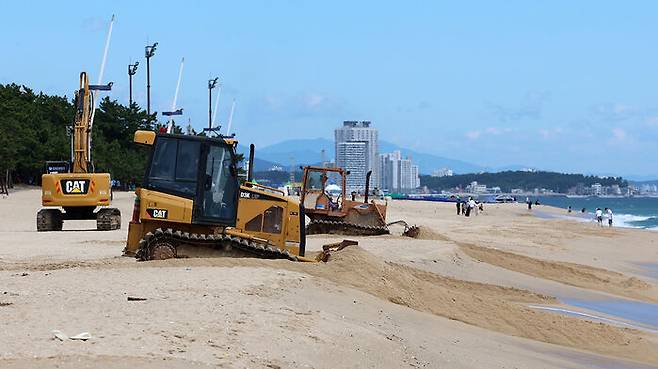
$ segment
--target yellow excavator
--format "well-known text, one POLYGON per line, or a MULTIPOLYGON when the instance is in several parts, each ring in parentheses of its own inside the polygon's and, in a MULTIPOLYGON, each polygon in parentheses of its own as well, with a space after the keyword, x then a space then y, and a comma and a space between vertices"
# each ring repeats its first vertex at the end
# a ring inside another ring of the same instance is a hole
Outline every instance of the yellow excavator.
MULTIPOLYGON (((252 183, 253 171, 249 170, 246 182, 241 186, 238 176, 236 153, 237 140, 232 137, 221 136, 213 137, 158 133, 151 131, 137 131, 134 135, 134 142, 152 147, 142 186, 137 189, 132 219, 130 223, 124 255, 133 256, 140 260, 154 260, 190 257, 242 256, 309 261, 305 257, 305 214, 298 202, 287 197, 280 190, 252 183)), ((250 163, 253 163, 253 144, 250 151, 250 163)), ((326 252, 318 258, 325 260, 326 252)))
POLYGON ((71 137, 71 161, 46 161, 45 172, 42 176, 42 206, 47 207, 38 211, 36 219, 37 231, 62 231, 63 220, 96 220, 97 230, 112 230, 119 229, 121 225, 121 215, 119 209, 109 207, 112 198, 111 189, 111 179, 109 173, 94 173, 91 157, 91 131, 93 122, 94 96, 93 91, 110 90, 112 84, 104 85, 89 85, 87 75, 84 71, 80 75, 80 88, 75 94, 75 106, 76 110, 71 137))

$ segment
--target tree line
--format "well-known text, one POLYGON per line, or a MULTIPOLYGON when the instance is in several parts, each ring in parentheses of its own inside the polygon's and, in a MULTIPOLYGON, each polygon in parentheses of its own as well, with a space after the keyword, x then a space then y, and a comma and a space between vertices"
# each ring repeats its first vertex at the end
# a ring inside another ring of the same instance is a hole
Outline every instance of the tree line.
MULTIPOLYGON (((42 93, 36 93, 27 87, 14 84, 0 85, 0 173, 10 170, 15 183, 39 184, 45 161, 70 161, 70 137, 75 111, 73 101, 65 96, 53 96, 42 93)), ((100 102, 96 111, 92 133, 92 159, 96 172, 106 172, 123 183, 140 183, 144 173, 145 164, 149 156, 149 149, 133 143, 133 135, 136 130, 156 130, 163 125, 157 122, 155 114, 149 115, 135 103, 127 107, 107 97, 100 102)), ((175 125, 175 132, 180 133, 181 128, 175 125)))
POLYGON ((531 172, 525 171, 505 171, 496 173, 486 173, 468 174, 440 177, 435 177, 424 175, 420 178, 421 186, 427 186, 429 189, 437 191, 444 190, 453 190, 457 188, 463 189, 472 182, 476 181, 480 184, 484 184, 490 187, 500 187, 503 192, 509 192, 514 189, 532 190, 536 188, 543 188, 552 190, 559 193, 566 193, 569 189, 581 184, 588 187, 595 183, 599 183, 604 186, 618 185, 622 187, 628 186, 628 182, 621 177, 610 177, 588 176, 580 174, 567 174, 554 172, 538 171, 531 172))

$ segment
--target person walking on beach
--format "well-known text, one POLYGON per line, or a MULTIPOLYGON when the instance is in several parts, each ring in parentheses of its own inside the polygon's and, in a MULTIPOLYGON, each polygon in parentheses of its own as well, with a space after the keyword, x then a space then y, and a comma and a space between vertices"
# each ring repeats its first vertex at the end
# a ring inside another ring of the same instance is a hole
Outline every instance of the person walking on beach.
POLYGON ((571 213, 572 211, 572 207, 570 206, 568 206, 568 213, 571 213))
POLYGON ((608 226, 611 227, 613 226, 613 214, 612 209, 608 208, 606 208, 606 214, 608 221, 608 226))
POLYGON ((474 201, 472 197, 468 200, 468 208, 469 208, 471 212, 475 211, 475 215, 477 215, 477 210, 475 209, 476 205, 475 204, 475 199, 474 201))
POLYGON ((532 201, 527 197, 526 196, 526 201, 528 208, 528 210, 532 210, 532 201))
POLYGON ((460 215, 461 213, 461 200, 457 199, 456 203, 457 215, 460 215))
POLYGON ((471 197, 469 197, 469 199, 464 205, 466 208, 465 215, 466 217, 470 217, 470 214, 472 210, 472 201, 473 201, 471 197))
POLYGON ((595 213, 595 217, 599 226, 603 227, 603 211, 599 208, 597 208, 595 213))

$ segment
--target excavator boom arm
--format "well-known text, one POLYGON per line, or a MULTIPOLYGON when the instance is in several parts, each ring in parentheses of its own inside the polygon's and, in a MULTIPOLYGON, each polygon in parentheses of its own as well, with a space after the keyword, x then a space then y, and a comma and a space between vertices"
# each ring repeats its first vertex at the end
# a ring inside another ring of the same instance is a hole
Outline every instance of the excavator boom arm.
POLYGON ((80 72, 80 88, 76 93, 75 102, 76 108, 75 119, 73 124, 72 147, 72 173, 89 173, 90 133, 90 120, 93 107, 92 102, 92 94, 90 93, 89 84, 86 72, 80 72))

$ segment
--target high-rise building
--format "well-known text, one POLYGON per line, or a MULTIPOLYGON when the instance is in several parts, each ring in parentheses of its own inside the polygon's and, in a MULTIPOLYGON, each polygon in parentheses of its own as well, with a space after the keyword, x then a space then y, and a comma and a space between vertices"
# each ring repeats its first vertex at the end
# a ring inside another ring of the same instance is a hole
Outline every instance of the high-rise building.
MULTIPOLYGON (((371 181, 371 187, 376 187, 380 185, 378 142, 378 131, 371 127, 371 121, 344 121, 343 126, 335 130, 336 166, 347 169, 344 165, 346 163, 339 160, 339 144, 347 142, 365 142, 367 154, 366 168, 361 172, 357 173, 351 171, 350 176, 361 178, 358 183, 360 189, 363 189, 365 185, 365 176, 368 170, 372 170, 371 181)), ((356 179, 352 183, 357 184, 356 179)))
POLYGON ((380 155, 380 167, 381 187, 383 190, 387 190, 391 192, 397 192, 399 185, 399 167, 398 163, 401 159, 401 155, 399 151, 391 153, 385 153, 380 155))
POLYGON ((369 156, 368 141, 347 141, 345 142, 340 142, 336 144, 336 165, 351 173, 346 178, 346 191, 349 193, 353 191, 359 192, 365 189, 366 174, 368 170, 369 156))
POLYGON ((411 167, 412 189, 419 188, 420 186, 420 179, 419 166, 417 165, 412 165, 411 167))
POLYGON ((420 186, 419 175, 419 169, 417 165, 413 165, 411 159, 403 159, 400 151, 391 152, 380 155, 380 164, 381 182, 382 188, 391 192, 402 192, 412 190, 420 186))

